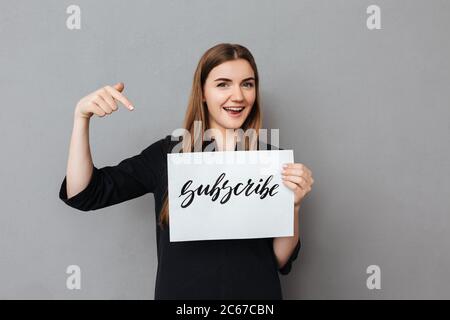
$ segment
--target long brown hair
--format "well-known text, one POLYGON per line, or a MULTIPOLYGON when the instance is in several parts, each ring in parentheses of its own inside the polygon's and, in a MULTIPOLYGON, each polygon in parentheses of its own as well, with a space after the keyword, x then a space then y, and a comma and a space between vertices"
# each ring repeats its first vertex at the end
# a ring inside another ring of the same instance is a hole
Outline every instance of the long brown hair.
MULTIPOLYGON (((213 68, 225 62, 240 59, 244 59, 248 61, 254 71, 256 95, 255 101, 251 111, 242 125, 240 132, 250 130, 257 138, 262 125, 262 116, 260 103, 259 86, 259 78, 256 63, 250 51, 243 46, 236 44, 224 43, 220 43, 207 50, 200 59, 194 74, 191 92, 186 113, 184 119, 183 128, 190 132, 190 140, 183 138, 183 143, 182 152, 192 152, 194 147, 194 143, 200 137, 194 137, 194 122, 201 121, 202 126, 201 129, 202 142, 205 132, 209 127, 209 120, 206 102, 203 102, 203 88, 208 75, 213 68)), ((159 225, 163 227, 168 224, 169 217, 168 192, 166 191, 159 217, 159 225)), ((249 150, 250 146, 249 142, 245 138, 245 150, 249 150)))

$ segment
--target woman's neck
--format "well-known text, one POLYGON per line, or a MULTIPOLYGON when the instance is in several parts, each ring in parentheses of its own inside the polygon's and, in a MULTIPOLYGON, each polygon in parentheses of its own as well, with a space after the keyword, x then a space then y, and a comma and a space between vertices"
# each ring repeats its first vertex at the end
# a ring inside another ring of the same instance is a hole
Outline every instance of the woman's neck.
POLYGON ((228 135, 227 136, 227 131, 224 129, 219 131, 222 133, 218 135, 213 135, 217 148, 217 151, 234 151, 236 146, 237 141, 236 132, 228 131, 228 135))

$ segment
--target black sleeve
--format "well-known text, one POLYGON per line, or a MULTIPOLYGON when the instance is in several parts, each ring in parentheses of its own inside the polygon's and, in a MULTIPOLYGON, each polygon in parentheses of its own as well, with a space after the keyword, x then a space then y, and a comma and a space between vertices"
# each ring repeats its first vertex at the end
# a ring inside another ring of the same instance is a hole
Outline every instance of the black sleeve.
POLYGON ((284 275, 287 275, 291 270, 293 261, 297 258, 301 245, 300 238, 289 259, 286 263, 282 268, 279 268, 279 272, 284 275))
POLYGON ((65 176, 60 188, 59 198, 68 205, 74 208, 84 211, 95 210, 136 198, 150 192, 154 192, 159 180, 162 151, 161 148, 163 138, 145 149, 139 154, 123 160, 115 166, 107 166, 100 168, 94 167, 89 183, 82 191, 68 199, 66 187, 66 178, 65 176))

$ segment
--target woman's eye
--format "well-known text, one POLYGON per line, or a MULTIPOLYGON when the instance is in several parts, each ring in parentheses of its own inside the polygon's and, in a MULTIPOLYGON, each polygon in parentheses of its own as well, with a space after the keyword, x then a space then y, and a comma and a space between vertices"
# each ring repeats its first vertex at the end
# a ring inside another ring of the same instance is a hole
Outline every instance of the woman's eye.
MULTIPOLYGON (((248 82, 243 85, 249 88, 253 87, 254 86, 253 83, 249 82, 248 82)), ((228 85, 227 83, 223 82, 224 83, 220 83, 216 86, 220 87, 223 87, 224 85, 228 85)))

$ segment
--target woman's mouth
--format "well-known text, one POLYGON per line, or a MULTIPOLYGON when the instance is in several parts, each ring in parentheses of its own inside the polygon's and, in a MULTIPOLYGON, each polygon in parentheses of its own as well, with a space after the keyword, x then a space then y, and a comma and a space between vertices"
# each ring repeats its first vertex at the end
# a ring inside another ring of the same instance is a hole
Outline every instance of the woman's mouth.
POLYGON ((230 116, 235 117, 239 117, 244 109, 246 107, 242 106, 237 106, 239 107, 223 107, 223 108, 230 116))

